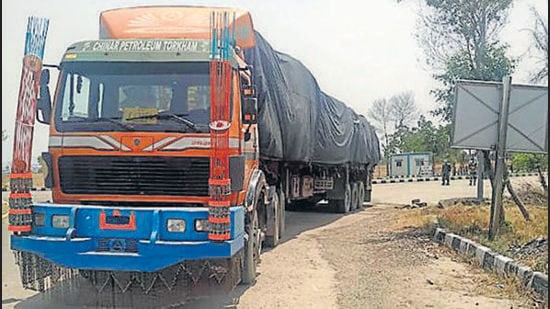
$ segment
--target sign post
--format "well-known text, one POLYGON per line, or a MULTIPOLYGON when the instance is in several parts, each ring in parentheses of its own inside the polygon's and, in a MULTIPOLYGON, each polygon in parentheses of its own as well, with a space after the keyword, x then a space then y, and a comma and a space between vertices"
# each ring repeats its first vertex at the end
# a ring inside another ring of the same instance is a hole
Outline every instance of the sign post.
POLYGON ((510 100, 511 80, 511 76, 505 76, 502 83, 503 87, 502 102, 499 115, 498 128, 498 137, 497 142, 494 184, 492 196, 488 239, 494 240, 500 229, 501 224, 500 219, 503 213, 503 207, 502 203, 503 195, 503 183, 505 170, 506 166, 505 162, 506 152, 506 143, 508 120, 509 106, 510 100))
POLYGON ((506 171, 505 158, 507 152, 532 153, 548 154, 548 87, 533 85, 511 85, 511 76, 505 76, 501 82, 462 80, 457 81, 453 114, 453 123, 451 141, 451 148, 470 149, 476 149, 478 154, 478 169, 477 196, 478 200, 483 199, 483 182, 486 166, 488 151, 495 151, 496 156, 495 171, 494 175, 489 175, 493 187, 489 231, 489 238, 493 239, 497 236, 504 216, 502 204, 502 198, 504 186, 504 176, 506 171))

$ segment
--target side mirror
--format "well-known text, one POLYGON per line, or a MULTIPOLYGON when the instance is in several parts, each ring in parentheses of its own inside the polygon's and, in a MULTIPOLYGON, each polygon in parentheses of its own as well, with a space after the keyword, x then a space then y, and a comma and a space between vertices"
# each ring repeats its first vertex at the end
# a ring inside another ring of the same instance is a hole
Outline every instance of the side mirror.
POLYGON ((46 124, 50 124, 51 110, 52 109, 51 104, 51 98, 50 94, 49 87, 50 74, 49 69, 43 69, 41 73, 39 95, 37 102, 37 120, 41 123, 46 124))
POLYGON ((242 120, 243 124, 256 124, 257 122, 257 99, 253 97, 249 97, 247 96, 243 98, 242 105, 242 120))

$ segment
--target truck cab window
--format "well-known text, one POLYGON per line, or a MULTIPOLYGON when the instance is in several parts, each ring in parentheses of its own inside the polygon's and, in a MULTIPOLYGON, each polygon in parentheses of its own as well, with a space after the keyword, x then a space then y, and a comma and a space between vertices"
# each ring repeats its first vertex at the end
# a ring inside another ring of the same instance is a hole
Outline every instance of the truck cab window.
POLYGON ((136 107, 147 108, 155 108, 159 110, 169 110, 173 91, 170 86, 162 85, 123 85, 118 88, 119 100, 119 108, 132 108, 136 107))
POLYGON ((187 95, 188 115, 192 121, 199 123, 208 123, 210 119, 210 85, 194 85, 187 88, 187 95))
POLYGON ((75 73, 75 74, 66 74, 66 86, 64 90, 62 109, 62 120, 67 121, 78 119, 87 118, 89 113, 88 110, 88 105, 90 93, 90 79, 84 76, 75 73))
POLYGON ((198 132, 209 132, 208 125, 210 121, 210 79, 208 62, 200 63, 155 63, 83 62, 81 63, 68 63, 63 68, 59 87, 61 91, 56 103, 55 126, 60 131, 115 131, 121 129, 121 124, 117 124, 116 121, 129 124, 132 130, 155 132, 187 132, 189 128, 169 114, 180 116, 197 125, 198 132), (149 118, 136 118, 136 117, 152 116, 149 118), (155 117, 159 113, 163 115, 155 117))

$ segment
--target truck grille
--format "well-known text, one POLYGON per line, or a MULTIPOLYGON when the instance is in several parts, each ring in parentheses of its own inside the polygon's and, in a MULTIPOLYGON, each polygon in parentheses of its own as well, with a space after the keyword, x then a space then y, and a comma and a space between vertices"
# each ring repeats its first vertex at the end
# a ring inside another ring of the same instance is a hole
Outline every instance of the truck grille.
POLYGON ((208 184, 210 159, 206 157, 172 157, 110 156, 65 156, 59 158, 59 170, 61 190, 67 194, 107 194, 130 195, 162 195, 185 196, 208 196, 208 184))

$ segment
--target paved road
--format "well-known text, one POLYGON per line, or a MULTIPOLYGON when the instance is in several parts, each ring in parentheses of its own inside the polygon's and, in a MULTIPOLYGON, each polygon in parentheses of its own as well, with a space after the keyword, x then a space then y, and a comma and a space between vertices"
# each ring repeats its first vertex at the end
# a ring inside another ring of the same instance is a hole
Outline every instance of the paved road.
MULTIPOLYGON (((335 269, 327 264, 320 248, 323 238, 322 231, 359 224, 370 218, 389 204, 408 204, 411 199, 418 198, 431 204, 437 203, 440 199, 462 197, 474 197, 477 189, 467 185, 467 180, 455 180, 448 186, 442 186, 437 182, 397 183, 393 184, 378 184, 374 186, 373 202, 375 211, 371 212, 368 210, 345 216, 324 211, 310 212, 287 212, 287 231, 282 245, 266 253, 260 268, 261 273, 255 286, 248 288, 240 286, 232 294, 217 299, 200 301, 190 304, 185 308, 217 308, 234 303, 235 298, 239 300, 239 308, 255 308, 259 301, 263 304, 262 308, 285 307, 306 304, 312 308, 334 308, 336 301, 333 286, 338 284, 335 280, 335 269), (290 260, 293 265, 293 271, 284 270, 290 260), (274 288, 284 290, 284 293, 274 293, 274 288), (284 294, 285 298, 278 298, 278 294, 284 294), (302 259, 303 255, 308 256, 307 260, 302 259)), ((68 300, 72 303, 77 302, 82 308, 95 307, 99 304, 90 293, 75 292, 74 290, 61 290, 48 294, 39 294, 25 290, 21 287, 18 270, 9 247, 9 238, 4 219, 2 225, 2 283, 2 308, 74 308, 74 306, 66 306, 62 304, 68 300)), ((35 201, 50 200, 49 192, 33 192, 35 201)), ((485 196, 490 197, 490 184, 485 181, 485 196)), ((3 200, 8 195, 3 192, 3 200)), ((533 177, 525 180, 537 179, 533 177)))

